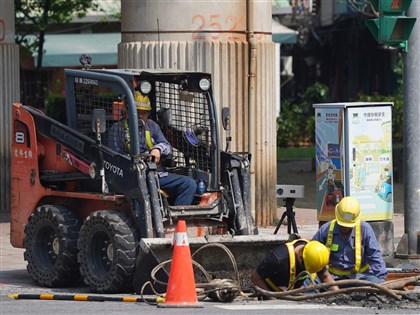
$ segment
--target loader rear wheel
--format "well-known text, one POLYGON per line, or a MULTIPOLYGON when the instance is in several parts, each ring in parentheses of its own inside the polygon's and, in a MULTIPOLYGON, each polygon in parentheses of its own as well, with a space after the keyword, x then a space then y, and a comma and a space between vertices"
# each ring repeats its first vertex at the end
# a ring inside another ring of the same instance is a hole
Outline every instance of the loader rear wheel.
POLYGON ((80 271, 85 282, 94 292, 105 293, 127 292, 132 289, 137 247, 137 242, 134 230, 129 219, 123 213, 116 211, 97 211, 87 217, 81 229, 78 242, 78 250, 79 248, 78 260, 80 264, 80 271))
POLYGON ((61 206, 43 205, 35 210, 29 218, 28 223, 25 228, 24 246, 26 250, 24 254, 24 259, 28 262, 27 269, 35 283, 41 286, 50 287, 56 287, 68 285, 74 282, 80 278, 79 270, 79 266, 77 262, 77 243, 78 235, 81 225, 81 221, 68 209, 61 206))

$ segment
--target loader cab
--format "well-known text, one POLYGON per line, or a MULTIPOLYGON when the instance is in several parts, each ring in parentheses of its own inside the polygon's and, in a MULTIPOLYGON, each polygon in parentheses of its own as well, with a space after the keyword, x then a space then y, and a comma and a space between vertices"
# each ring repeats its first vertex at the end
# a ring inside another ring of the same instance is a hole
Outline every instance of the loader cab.
POLYGON ((96 136, 91 127, 92 112, 96 109, 104 109, 106 114, 105 125, 106 133, 102 135, 102 139, 107 139, 107 134, 112 126, 119 121, 126 120, 129 129, 130 147, 128 153, 132 156, 138 155, 138 131, 137 114, 133 99, 133 94, 137 89, 149 97, 152 108, 149 119, 153 120, 159 124, 165 136, 172 145, 174 166, 170 171, 176 173, 193 177, 195 179, 204 179, 208 184, 209 189, 217 189, 220 178, 220 152, 218 128, 215 105, 212 97, 211 78, 210 74, 195 72, 126 70, 120 69, 104 70, 66 70, 67 124, 71 127, 94 139, 96 136))

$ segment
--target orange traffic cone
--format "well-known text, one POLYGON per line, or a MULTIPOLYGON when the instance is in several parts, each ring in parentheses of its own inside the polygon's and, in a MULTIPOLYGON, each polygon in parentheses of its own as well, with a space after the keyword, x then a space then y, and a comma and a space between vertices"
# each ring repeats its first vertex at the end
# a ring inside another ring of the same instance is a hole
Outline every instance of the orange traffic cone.
POLYGON ((177 225, 174 237, 174 248, 167 289, 164 303, 159 303, 158 307, 204 307, 198 303, 194 275, 191 254, 186 229, 186 221, 180 220, 177 225))

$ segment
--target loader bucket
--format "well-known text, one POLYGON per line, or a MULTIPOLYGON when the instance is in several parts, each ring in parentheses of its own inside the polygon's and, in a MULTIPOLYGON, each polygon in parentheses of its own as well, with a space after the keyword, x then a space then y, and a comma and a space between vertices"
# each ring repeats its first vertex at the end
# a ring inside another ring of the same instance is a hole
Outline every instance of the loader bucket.
MULTIPOLYGON (((237 267, 240 284, 243 291, 249 290, 252 284, 250 277, 252 272, 269 251, 286 240, 280 239, 278 235, 242 235, 238 236, 222 235, 209 235, 205 237, 199 237, 189 238, 189 243, 193 260, 201 264, 204 268, 213 278, 237 280, 234 270, 234 266, 228 254, 217 244, 221 244, 227 247, 233 255, 235 263, 237 267)), ((173 240, 168 238, 145 238, 140 240, 140 249, 137 257, 134 281, 134 289, 136 293, 140 294, 144 283, 151 280, 150 274, 153 268, 160 263, 171 259, 173 250, 173 240)), ((155 277, 166 283, 169 275, 170 265, 165 266, 155 277)), ((157 284, 154 288, 161 293, 165 292, 165 287, 157 284)), ((197 278, 197 272, 195 269, 196 279, 196 283, 201 283, 205 282, 197 278)))

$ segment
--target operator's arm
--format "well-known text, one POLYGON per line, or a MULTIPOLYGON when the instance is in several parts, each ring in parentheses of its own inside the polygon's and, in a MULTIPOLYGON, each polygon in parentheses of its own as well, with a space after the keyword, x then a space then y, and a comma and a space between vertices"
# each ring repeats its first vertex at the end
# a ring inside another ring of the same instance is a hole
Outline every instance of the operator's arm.
POLYGON ((383 260, 381 251, 376 237, 371 226, 366 222, 362 221, 362 227, 364 250, 363 259, 364 263, 369 263, 370 267, 370 272, 375 276, 384 281, 387 276, 387 272, 384 260, 383 260))
MULTIPOLYGON (((150 128, 150 132, 152 133, 153 142, 154 146, 153 147, 150 151, 150 155, 154 156, 156 161, 154 162, 159 163, 162 154, 163 155, 167 155, 171 154, 172 150, 170 143, 168 141, 163 134, 159 126, 155 122, 151 122, 148 128, 150 128)), ((148 124, 149 122, 151 120, 148 120, 148 124)))

